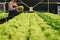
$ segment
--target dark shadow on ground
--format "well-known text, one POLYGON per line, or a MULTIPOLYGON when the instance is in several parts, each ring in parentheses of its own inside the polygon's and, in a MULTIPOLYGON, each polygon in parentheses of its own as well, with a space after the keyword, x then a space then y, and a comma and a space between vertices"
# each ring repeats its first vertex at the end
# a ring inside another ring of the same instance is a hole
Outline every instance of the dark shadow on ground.
POLYGON ((16 15, 11 17, 9 16, 1 20, 0 19, 0 24, 2 24, 14 18, 14 17, 19 15, 20 14, 22 13, 20 13, 18 14, 16 15))

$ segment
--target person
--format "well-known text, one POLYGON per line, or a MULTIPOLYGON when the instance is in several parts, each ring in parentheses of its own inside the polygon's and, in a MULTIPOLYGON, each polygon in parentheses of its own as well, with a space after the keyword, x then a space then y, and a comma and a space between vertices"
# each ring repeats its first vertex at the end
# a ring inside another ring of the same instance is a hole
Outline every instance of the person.
POLYGON ((9 13, 8 18, 11 19, 15 16, 19 14, 20 11, 18 9, 19 6, 18 5, 16 1, 17 0, 11 0, 8 4, 8 9, 9 13))
POLYGON ((18 10, 19 7, 17 3, 16 4, 16 0, 11 0, 8 4, 8 10, 9 12, 8 17, 1 20, 0 19, 0 24, 2 24, 10 19, 11 19, 17 15, 21 12, 23 12, 18 10))

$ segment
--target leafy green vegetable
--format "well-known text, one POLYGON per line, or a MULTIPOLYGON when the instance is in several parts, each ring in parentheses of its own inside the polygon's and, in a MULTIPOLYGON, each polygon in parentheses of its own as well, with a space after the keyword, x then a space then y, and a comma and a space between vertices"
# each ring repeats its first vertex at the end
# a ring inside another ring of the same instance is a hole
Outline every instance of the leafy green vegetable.
MULTIPOLYGON (((8 21, 3 24, 0 24, 0 40, 60 40, 60 17, 59 19, 60 16, 58 15, 53 14, 49 13, 51 14, 47 13, 39 12, 35 12, 33 13, 22 13, 17 16, 16 16, 12 19, 8 21), (56 17, 56 18, 53 17, 57 16, 56 17), (51 17, 51 15, 52 15, 52 16, 51 17)), ((1 13, 1 15, 2 15, 2 14, 1 13)))
POLYGON ((8 13, 3 12, 1 13, 0 14, 0 20, 5 18, 8 17, 8 13))

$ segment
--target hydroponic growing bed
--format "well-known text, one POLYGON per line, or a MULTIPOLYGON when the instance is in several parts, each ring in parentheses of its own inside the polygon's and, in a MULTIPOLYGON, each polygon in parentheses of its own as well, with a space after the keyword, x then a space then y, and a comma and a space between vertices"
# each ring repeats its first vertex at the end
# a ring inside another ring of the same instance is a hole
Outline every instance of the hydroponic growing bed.
POLYGON ((16 16, 8 21, 2 24, 0 24, 0 40, 60 40, 60 15, 50 13, 44 12, 36 12, 32 13, 22 13, 17 16, 16 16))

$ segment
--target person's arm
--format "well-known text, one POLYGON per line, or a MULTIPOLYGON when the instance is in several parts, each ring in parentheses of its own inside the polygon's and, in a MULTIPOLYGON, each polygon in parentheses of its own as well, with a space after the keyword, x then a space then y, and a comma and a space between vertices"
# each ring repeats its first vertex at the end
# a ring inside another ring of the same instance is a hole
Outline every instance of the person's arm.
POLYGON ((13 8, 13 6, 11 2, 8 4, 8 10, 11 11, 16 9, 17 8, 13 8))

